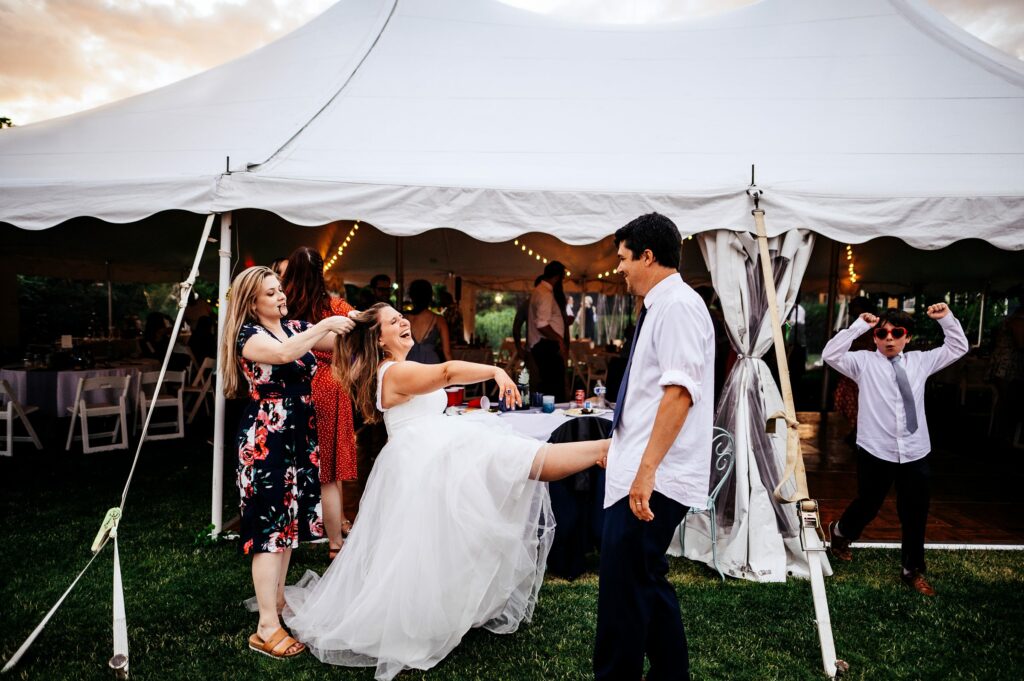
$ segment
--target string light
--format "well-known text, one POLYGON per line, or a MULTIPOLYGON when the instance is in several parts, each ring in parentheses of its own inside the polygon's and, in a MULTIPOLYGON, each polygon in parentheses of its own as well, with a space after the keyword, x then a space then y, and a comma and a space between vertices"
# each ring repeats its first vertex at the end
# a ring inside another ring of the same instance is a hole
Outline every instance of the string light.
MULTIPOLYGON (((549 263, 549 259, 541 254, 540 252, 530 247, 519 239, 515 239, 513 243, 528 257, 532 258, 536 261, 541 262, 545 265, 549 263)), ((572 273, 568 270, 566 270, 566 276, 571 277, 572 273)))
POLYGON ((856 272, 855 267, 852 246, 848 243, 846 246, 846 254, 848 274, 851 284, 855 284, 859 278, 856 272))
POLYGON ((346 248, 349 247, 356 234, 359 229, 359 221, 356 221, 344 239, 342 243, 338 246, 333 255, 325 262, 324 267, 325 272, 329 271, 343 254, 346 248))

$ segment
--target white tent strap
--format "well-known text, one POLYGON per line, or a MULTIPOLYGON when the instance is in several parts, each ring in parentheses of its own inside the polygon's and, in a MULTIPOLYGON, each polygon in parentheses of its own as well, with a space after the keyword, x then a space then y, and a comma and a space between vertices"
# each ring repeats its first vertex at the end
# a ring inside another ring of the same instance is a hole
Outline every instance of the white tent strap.
MULTIPOLYGON (((196 280, 201 259, 210 235, 215 215, 211 213, 207 217, 202 235, 199 241, 194 261, 186 281, 182 283, 179 293, 178 313, 175 320, 157 381, 153 387, 154 396, 159 395, 180 330, 189 296, 196 280)), ((157 400, 153 399, 150 403, 131 467, 123 491, 119 508, 123 511, 129 489, 156 406, 157 400)))
MULTIPOLYGON (((116 545, 117 521, 123 517, 123 510, 134 472, 136 468, 155 407, 157 400, 153 400, 148 411, 133 461, 122 495, 120 505, 116 510, 120 511, 110 524, 111 510, 107 515, 93 548, 94 556, 3 668, 3 672, 12 669, 35 640, 98 556, 110 538, 115 539, 114 578, 114 620, 113 624, 114 656, 111 660, 112 666, 119 652, 127 657, 128 644, 119 558, 116 545)), ((209 214, 204 229, 189 276, 182 285, 178 313, 154 390, 156 395, 160 391, 184 315, 184 309, 198 273, 199 264, 210 233, 215 215, 209 214)), ((127 675, 127 666, 123 670, 127 675)))
POLYGON ((40 622, 5 665, 1 671, 5 673, 11 670, 20 660, 24 654, 42 631, 59 608, 81 579, 89 569, 100 554, 98 551, 93 556, 72 582, 68 588, 51 608, 40 622))
POLYGON ((787 453, 785 470, 773 494, 780 502, 793 502, 809 498, 805 471, 800 449, 799 423, 796 418, 794 401, 781 327, 781 317, 778 309, 777 292, 774 282, 774 274, 767 242, 767 234, 764 221, 764 211, 756 208, 753 212, 757 232, 761 266, 771 320, 774 347, 779 375, 779 381, 786 413, 769 415, 769 422, 782 415, 787 424, 787 453), (792 496, 788 497, 781 492, 782 488, 790 479, 794 479, 795 489, 792 496))

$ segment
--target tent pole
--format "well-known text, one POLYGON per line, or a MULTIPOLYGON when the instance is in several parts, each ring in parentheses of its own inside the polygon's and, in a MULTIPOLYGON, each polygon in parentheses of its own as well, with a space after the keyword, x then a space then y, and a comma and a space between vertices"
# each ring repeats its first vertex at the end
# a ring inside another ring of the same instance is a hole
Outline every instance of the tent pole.
MULTIPOLYGON (((222 531, 223 519, 223 489, 225 400, 223 386, 223 375, 219 368, 219 355, 218 368, 215 373, 214 420, 212 475, 212 492, 211 513, 212 535, 217 535, 222 531)), ((218 298, 218 335, 217 346, 219 354, 226 322, 228 307, 227 295, 230 284, 231 262, 231 239, 232 213, 229 211, 220 215, 218 298)))
POLYGON ((404 279, 404 237, 395 237, 395 282, 398 286, 395 292, 396 296, 396 309, 401 310, 404 297, 405 284, 404 279))
POLYGON ((105 260, 107 280, 107 302, 108 324, 108 338, 113 338, 115 329, 113 321, 112 308, 112 292, 111 271, 110 262, 105 260))
MULTIPOLYGON (((836 308, 838 293, 838 279, 840 248, 839 243, 830 239, 831 247, 827 301, 827 317, 826 328, 829 335, 833 332, 835 324, 836 308)), ((828 415, 829 380, 830 370, 827 364, 822 362, 822 383, 819 416, 819 435, 824 438, 827 429, 828 415)))

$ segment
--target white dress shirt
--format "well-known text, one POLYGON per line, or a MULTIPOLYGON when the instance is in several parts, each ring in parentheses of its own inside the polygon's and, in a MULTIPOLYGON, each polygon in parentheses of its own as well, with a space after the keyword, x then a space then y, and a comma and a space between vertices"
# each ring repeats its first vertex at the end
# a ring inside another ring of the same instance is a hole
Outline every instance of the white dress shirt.
POLYGON ((527 343, 529 348, 533 347, 536 343, 545 338, 538 330, 544 326, 548 326, 564 339, 565 335, 565 325, 561 309, 555 299, 552 284, 546 281, 541 281, 535 288, 530 296, 527 329, 527 343))
POLYGON ((654 490, 684 505, 702 507, 706 504, 709 488, 714 401, 714 362, 715 338, 713 325, 706 306, 698 294, 676 273, 661 281, 649 291, 643 302, 648 311, 635 342, 629 378, 619 423, 613 435, 608 455, 604 506, 609 507, 629 493, 651 434, 657 411, 667 385, 683 386, 689 391, 693 404, 681 429, 656 471, 654 490))
POLYGON ((942 347, 927 351, 902 352, 902 363, 913 393, 918 426, 914 433, 908 433, 906 412, 892 362, 879 351, 849 351, 853 341, 871 327, 859 317, 847 329, 839 332, 825 345, 822 356, 825 362, 857 383, 859 388, 857 434, 857 445, 881 460, 903 463, 921 459, 930 452, 931 447, 924 407, 925 382, 929 376, 954 362, 967 353, 969 346, 960 324, 951 313, 938 320, 945 337, 942 347))

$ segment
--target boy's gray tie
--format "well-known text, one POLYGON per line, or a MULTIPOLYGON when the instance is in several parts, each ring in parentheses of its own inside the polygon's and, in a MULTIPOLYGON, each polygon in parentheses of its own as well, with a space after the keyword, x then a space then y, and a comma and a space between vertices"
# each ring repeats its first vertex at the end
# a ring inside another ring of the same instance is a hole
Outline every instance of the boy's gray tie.
POLYGON ((902 398, 906 416, 906 425, 909 433, 915 433, 918 427, 916 409, 916 405, 907 374, 902 364, 902 355, 898 355, 890 359, 894 369, 897 385, 902 398))
POLYGON ((612 432, 614 432, 620 419, 624 403, 632 362, 640 331, 644 321, 647 311, 647 307, 643 304, 637 322, 628 357, 627 363, 619 388, 613 413, 612 426, 612 432))

